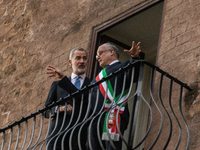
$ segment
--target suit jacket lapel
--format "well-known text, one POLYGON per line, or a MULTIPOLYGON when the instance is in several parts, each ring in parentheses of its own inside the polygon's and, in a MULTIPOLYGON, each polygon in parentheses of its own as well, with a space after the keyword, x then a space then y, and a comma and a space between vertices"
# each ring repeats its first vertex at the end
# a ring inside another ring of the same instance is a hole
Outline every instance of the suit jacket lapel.
POLYGON ((71 78, 67 78, 66 75, 63 79, 58 82, 58 86, 59 86, 63 89, 67 91, 68 93, 75 92, 77 90, 75 86, 71 83, 71 78))
MULTIPOLYGON (((58 86, 59 86, 63 89, 69 92, 69 93, 72 92, 76 92, 77 90, 75 86, 71 83, 71 77, 67 78, 68 77, 64 77, 63 79, 59 81, 58 86)), ((90 84, 91 80, 90 79, 86 77, 82 86, 83 87, 90 84)))
POLYGON ((81 88, 83 88, 85 86, 89 85, 91 82, 92 81, 88 78, 86 76, 83 84, 81 88))
MULTIPOLYGON (((114 65, 115 66, 119 64, 121 63, 119 62, 117 62, 111 65, 106 66, 106 73, 114 72, 112 71, 114 70, 115 71, 114 65)), ((118 67, 118 69, 119 69, 119 68, 118 67)))

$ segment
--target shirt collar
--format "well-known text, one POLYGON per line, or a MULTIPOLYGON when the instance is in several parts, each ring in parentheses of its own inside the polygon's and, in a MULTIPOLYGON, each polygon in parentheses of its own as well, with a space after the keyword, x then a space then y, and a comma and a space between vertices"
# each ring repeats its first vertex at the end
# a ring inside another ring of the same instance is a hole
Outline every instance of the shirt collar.
POLYGON ((115 60, 113 61, 108 65, 111 65, 115 63, 119 62, 119 60, 115 60))
MULTIPOLYGON (((78 76, 72 72, 71 77, 73 79, 74 79, 78 76)), ((86 75, 85 73, 81 75, 78 75, 83 79, 85 79, 86 75)))

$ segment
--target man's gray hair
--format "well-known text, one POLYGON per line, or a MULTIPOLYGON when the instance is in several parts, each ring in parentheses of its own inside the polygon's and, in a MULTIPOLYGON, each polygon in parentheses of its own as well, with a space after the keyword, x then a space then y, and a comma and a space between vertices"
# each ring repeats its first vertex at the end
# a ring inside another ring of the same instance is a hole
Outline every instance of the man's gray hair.
POLYGON ((114 45, 110 43, 105 43, 101 45, 106 46, 110 51, 110 49, 114 49, 114 51, 118 59, 119 59, 119 52, 118 48, 114 45))
POLYGON ((85 51, 86 53, 86 55, 88 55, 86 50, 85 50, 82 48, 77 47, 77 48, 72 49, 69 55, 69 60, 71 60, 75 51, 76 50, 85 51))

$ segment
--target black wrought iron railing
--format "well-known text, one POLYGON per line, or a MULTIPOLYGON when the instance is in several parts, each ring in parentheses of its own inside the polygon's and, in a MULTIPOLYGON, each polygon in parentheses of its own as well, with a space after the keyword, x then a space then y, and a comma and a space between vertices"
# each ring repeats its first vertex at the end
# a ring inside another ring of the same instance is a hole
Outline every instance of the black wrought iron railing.
POLYGON ((1 146, 1 150, 8 149, 59 149, 71 149, 75 147, 80 150, 88 147, 88 149, 106 149, 106 145, 105 141, 110 144, 113 149, 119 149, 115 144, 118 137, 122 142, 122 149, 126 150, 137 149, 179 149, 189 149, 190 141, 190 131, 183 114, 182 109, 182 103, 183 89, 192 90, 187 84, 183 83, 159 68, 143 60, 139 60, 128 65, 111 74, 97 82, 94 82, 87 86, 65 97, 63 97, 56 102, 51 104, 36 112, 15 122, 0 130, 1 146), (64 113, 59 113, 59 109, 51 109, 61 105, 66 106, 64 111, 67 111, 67 100, 73 101, 73 110, 71 115, 64 113), (100 84, 106 83, 104 89, 106 98, 102 98, 100 84), (118 132, 117 137, 112 131, 113 122, 116 122, 116 128, 118 132), (131 116, 123 118, 123 113, 128 108, 131 116), (102 139, 103 128, 107 130, 105 133, 107 140, 102 139), (127 128, 124 134, 121 129, 124 122, 127 128), (110 84, 113 90, 113 93, 109 91, 109 82, 113 81, 110 84), (111 96, 111 101, 106 103, 107 97, 111 96), (119 92, 122 95, 117 98, 119 92), (119 86, 119 82, 124 84, 119 86), (116 116, 116 120, 112 119, 116 116), (92 98, 95 94, 95 99, 92 98))

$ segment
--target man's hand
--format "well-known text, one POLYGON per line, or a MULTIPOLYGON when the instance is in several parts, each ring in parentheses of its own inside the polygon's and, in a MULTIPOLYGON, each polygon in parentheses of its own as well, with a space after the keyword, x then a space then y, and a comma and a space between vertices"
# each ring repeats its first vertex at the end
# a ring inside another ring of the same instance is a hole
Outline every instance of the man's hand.
MULTIPOLYGON (((66 114, 69 115, 71 115, 73 108, 72 106, 68 104, 67 106, 67 110, 66 114)), ((60 113, 61 112, 65 111, 65 106, 60 106, 59 109, 60 113)))
POLYGON ((123 51, 130 55, 132 56, 130 57, 139 57, 139 55, 141 51, 141 47, 140 46, 141 42, 138 42, 136 46, 136 44, 134 40, 132 43, 132 46, 130 50, 125 50, 123 51))
POLYGON ((65 112, 69 115, 71 115, 73 108, 72 106, 68 104, 67 107, 67 112, 65 112))
POLYGON ((48 74, 48 77, 55 77, 61 79, 65 76, 64 75, 58 68, 48 65, 46 69, 47 70, 46 74, 48 74))

